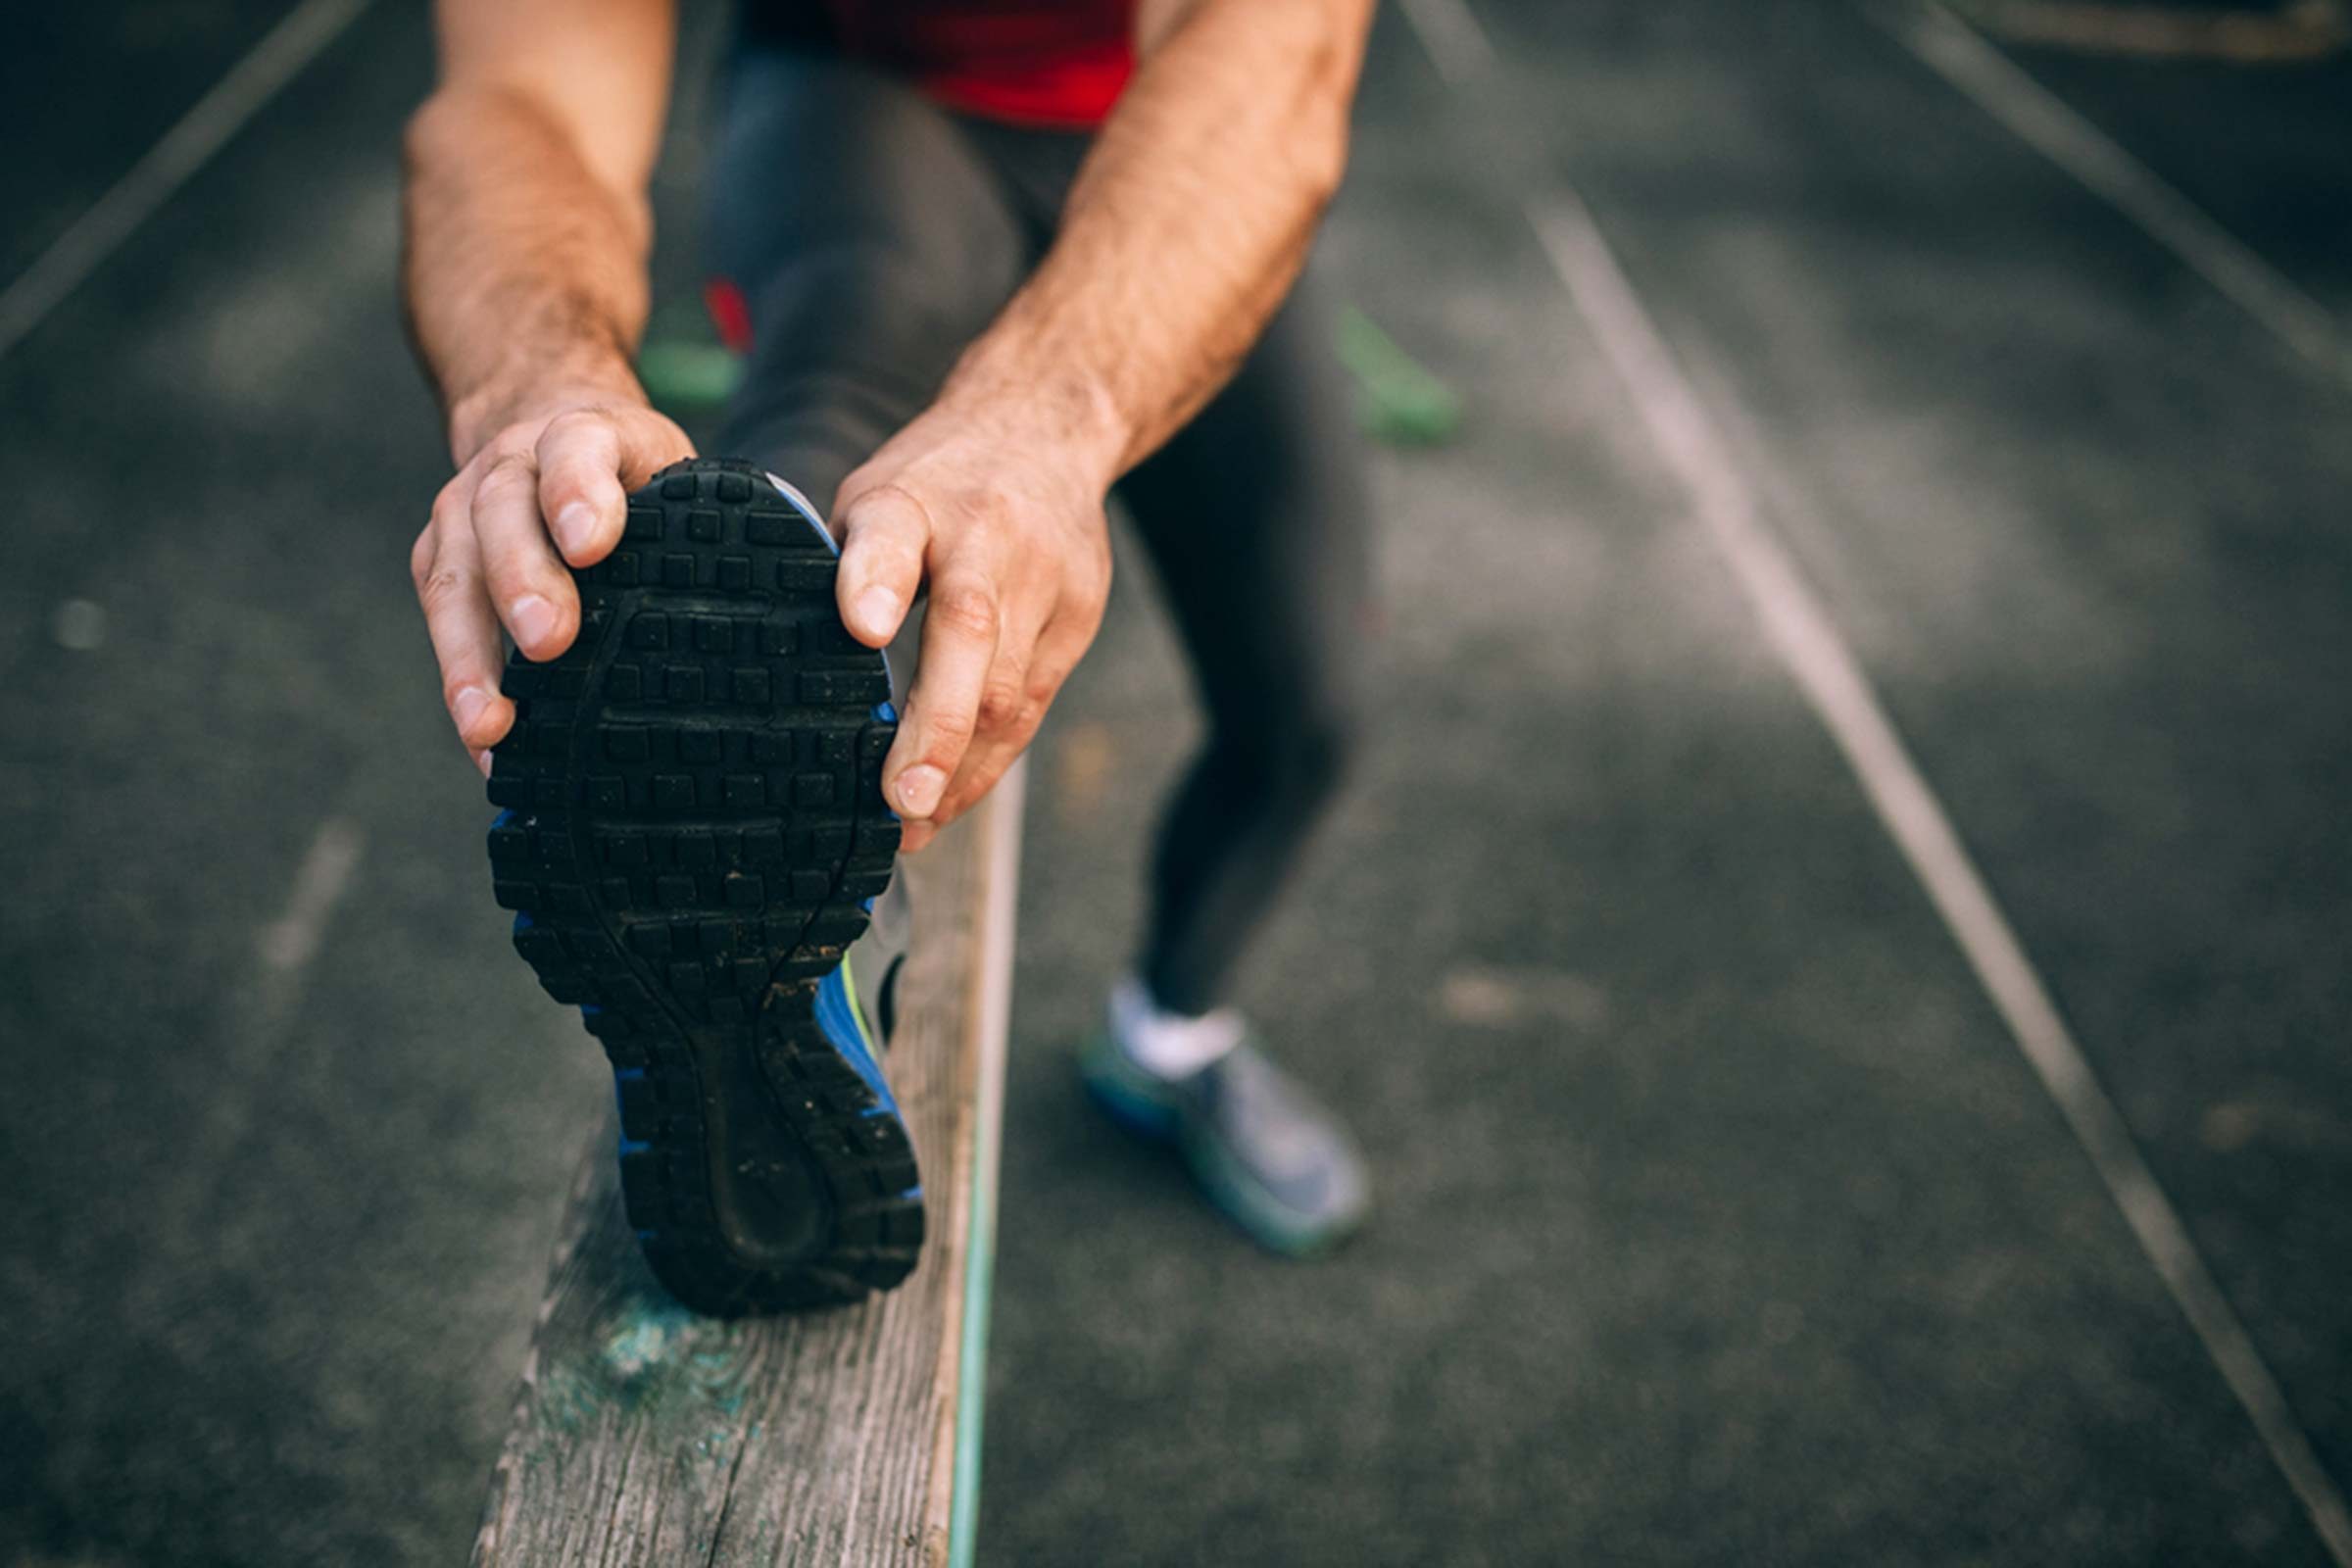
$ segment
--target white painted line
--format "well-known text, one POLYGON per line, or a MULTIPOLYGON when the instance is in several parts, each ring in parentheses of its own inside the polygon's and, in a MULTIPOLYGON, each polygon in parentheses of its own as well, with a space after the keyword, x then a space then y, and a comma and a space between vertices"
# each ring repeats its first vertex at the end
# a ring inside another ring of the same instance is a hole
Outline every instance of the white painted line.
POLYGON ((2165 180, 1934 0, 1907 0, 1892 12, 1873 4, 1866 11, 1923 61, 1996 120, 2135 223, 2299 354, 2332 375, 2352 380, 2352 346, 2334 314, 2232 235, 2165 180))
POLYGON ((1442 76, 1450 86, 1459 86, 1476 79, 1494 65, 1494 55, 1490 39, 1464 0, 1396 0, 1401 11, 1442 76))
POLYGON ((1682 481, 1777 652, 1856 775, 1870 803, 1907 859, 2167 1288, 2241 1405, 2337 1563, 2352 1568, 2352 1514, 2245 1329, 2208 1269, 1936 799, 1910 756, 1855 658, 1761 513, 1750 485, 1580 199, 1562 189, 1528 206, 1528 216, 1568 291, 1628 390, 1657 448, 1682 481))
POLYGON ((0 295, 0 357, 5 357, 249 121, 365 10, 370 0, 304 0, 169 130, 96 204, 78 219, 0 295))
POLYGON ((297 872, 282 915, 260 932, 258 953, 267 969, 288 976, 298 974, 315 956, 332 911, 350 888, 365 847, 364 833, 350 819, 332 815, 321 823, 297 872))
POLYGON ((2349 29, 2342 0, 2284 0, 2268 13, 2249 14, 2247 7, 2150 5, 2123 0, 1979 0, 1971 6, 1973 25, 2003 40, 2097 55, 2131 58, 2214 60, 2239 64, 2300 63, 2324 58, 2341 49, 2349 29))

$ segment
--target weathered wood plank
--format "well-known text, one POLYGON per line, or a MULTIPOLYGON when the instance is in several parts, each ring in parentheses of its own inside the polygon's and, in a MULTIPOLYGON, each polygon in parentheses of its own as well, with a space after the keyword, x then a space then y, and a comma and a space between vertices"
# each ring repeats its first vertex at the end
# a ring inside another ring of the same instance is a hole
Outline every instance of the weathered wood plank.
POLYGON ((978 1429, 978 1366, 984 1337, 1021 796, 1018 768, 980 809, 901 869, 913 878, 914 933, 888 1067, 915 1141, 933 1216, 920 1264, 906 1286, 855 1307, 794 1318, 726 1323, 695 1317, 671 1301, 649 1275, 620 1208, 611 1121, 596 1132, 575 1182, 510 1430, 472 1556, 477 1568, 569 1564, 938 1564, 968 1557, 978 1429))

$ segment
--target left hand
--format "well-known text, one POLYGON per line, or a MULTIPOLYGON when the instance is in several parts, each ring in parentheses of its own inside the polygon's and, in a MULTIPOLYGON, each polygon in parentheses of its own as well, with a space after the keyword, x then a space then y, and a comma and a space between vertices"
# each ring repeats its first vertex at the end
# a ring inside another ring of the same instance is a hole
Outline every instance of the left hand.
POLYGON ((843 482, 834 509, 844 545, 837 592, 844 621, 858 640, 880 649, 896 634, 923 582, 930 587, 917 674, 882 775, 884 797, 905 822, 903 848, 916 851, 989 791, 1024 749, 1100 626, 1112 570, 1103 504, 1113 465, 1097 443, 1039 433, 1031 411, 998 400, 934 405, 843 482))

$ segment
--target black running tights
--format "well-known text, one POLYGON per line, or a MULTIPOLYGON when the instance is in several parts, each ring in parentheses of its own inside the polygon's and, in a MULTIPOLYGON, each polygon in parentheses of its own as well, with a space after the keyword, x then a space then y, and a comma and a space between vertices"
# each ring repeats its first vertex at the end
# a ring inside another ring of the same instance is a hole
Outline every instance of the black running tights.
MULTIPOLYGON (((962 349, 984 329, 1041 256, 1088 141, 1083 134, 1010 126, 949 113, 902 83, 821 48, 745 43, 731 64, 719 143, 710 174, 710 268, 749 308, 751 370, 728 417, 723 453, 757 460, 827 507, 840 480, 923 408, 962 349)), ((1207 717, 1207 740, 1167 808, 1159 836, 1143 975, 1161 1006, 1193 1014, 1216 1007, 1338 778, 1354 737, 1369 588, 1367 512, 1326 319, 1302 284, 1227 389, 1156 455, 1122 481, 1118 495, 1151 558, 1186 648, 1207 717)))

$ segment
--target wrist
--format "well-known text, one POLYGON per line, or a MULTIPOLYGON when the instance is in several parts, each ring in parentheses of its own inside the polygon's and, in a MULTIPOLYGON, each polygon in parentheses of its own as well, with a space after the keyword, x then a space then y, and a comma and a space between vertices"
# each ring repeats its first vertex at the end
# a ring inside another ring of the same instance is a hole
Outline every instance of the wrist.
POLYGON ((984 340, 965 355, 944 384, 934 406, 986 426, 996 441, 1062 467, 1093 492, 1105 495, 1125 468, 1132 428, 1105 381, 1066 362, 1044 368, 1040 359, 994 347, 984 340))
POLYGON ((450 399, 447 433, 454 459, 461 468, 501 431, 511 426, 576 407, 642 408, 651 406, 633 370, 625 361, 611 355, 585 355, 508 369, 450 399))

